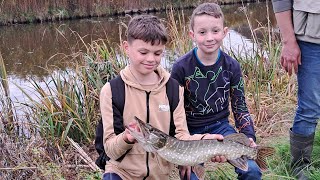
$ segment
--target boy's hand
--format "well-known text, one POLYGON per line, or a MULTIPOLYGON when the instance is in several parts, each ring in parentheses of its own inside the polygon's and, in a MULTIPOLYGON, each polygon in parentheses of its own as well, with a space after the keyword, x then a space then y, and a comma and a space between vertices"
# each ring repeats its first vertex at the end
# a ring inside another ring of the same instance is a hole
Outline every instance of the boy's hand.
POLYGON ((219 157, 218 155, 211 158, 211 160, 212 162, 223 163, 227 161, 226 157, 221 155, 219 157))
POLYGON ((252 138, 249 138, 250 142, 250 147, 257 147, 257 145, 252 138))
MULTIPOLYGON (((131 135, 129 130, 126 128, 123 134, 123 139, 126 143, 131 144, 132 144, 136 142, 137 142, 135 138, 131 135)), ((136 130, 136 131, 140 132, 140 131, 139 127, 138 127, 136 122, 132 122, 128 124, 128 128, 129 127, 136 130)))
POLYGON ((180 175, 180 179, 183 180, 185 179, 190 180, 191 174, 191 166, 178 166, 179 168, 180 175))
MULTIPOLYGON (((221 141, 224 139, 222 135, 218 134, 207 134, 202 138, 205 139, 215 139, 221 141)), ((211 158, 212 163, 213 162, 216 162, 223 163, 227 161, 226 157, 224 156, 220 156, 218 155, 211 158)))

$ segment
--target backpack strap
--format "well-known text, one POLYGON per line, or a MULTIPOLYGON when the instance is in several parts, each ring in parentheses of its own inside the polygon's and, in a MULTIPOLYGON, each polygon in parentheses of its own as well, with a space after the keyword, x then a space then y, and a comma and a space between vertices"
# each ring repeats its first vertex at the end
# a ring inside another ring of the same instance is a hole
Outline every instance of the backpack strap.
POLYGON ((179 85, 178 81, 170 77, 167 83, 166 84, 166 93, 169 101, 170 111, 170 127, 169 134, 170 136, 174 136, 175 134, 175 126, 173 117, 173 113, 177 106, 179 102, 179 85))
POLYGON ((123 123, 123 113, 125 101, 125 89, 124 82, 119 74, 118 76, 110 81, 110 83, 112 94, 112 98, 113 118, 114 122, 113 120, 114 131, 116 135, 120 134, 121 133, 125 130, 123 123))
MULTIPOLYGON (((124 131, 123 121, 123 117, 122 116, 124 107, 125 99, 125 88, 124 83, 120 75, 115 78, 111 80, 110 79, 110 83, 112 94, 112 102, 114 125, 114 130, 115 134, 119 134, 124 131)), ((99 156, 96 160, 96 164, 99 168, 104 170, 105 169, 106 161, 110 160, 110 159, 106 154, 104 149, 103 140, 103 127, 102 118, 101 118, 96 128, 95 147, 99 155, 99 156)))

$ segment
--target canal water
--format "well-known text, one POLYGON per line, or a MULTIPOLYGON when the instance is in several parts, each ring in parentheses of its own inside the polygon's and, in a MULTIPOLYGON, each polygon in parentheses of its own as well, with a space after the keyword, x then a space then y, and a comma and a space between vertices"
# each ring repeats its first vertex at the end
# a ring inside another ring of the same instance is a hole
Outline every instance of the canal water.
MULTIPOLYGON (((89 44, 92 41, 99 39, 106 39, 115 45, 120 43, 119 30, 119 23, 128 23, 129 16, 113 16, 111 17, 104 17, 89 19, 71 20, 51 23, 33 24, 22 24, 0 27, 0 51, 4 60, 9 80, 11 98, 15 101, 23 101, 23 95, 21 91, 18 87, 27 89, 30 85, 28 79, 31 77, 40 81, 49 77, 54 70, 63 69, 73 69, 74 57, 78 56, 80 52, 86 51, 85 44, 89 44)), ((251 39, 251 33, 248 20, 253 30, 263 26, 267 26, 269 18, 271 26, 275 27, 275 21, 270 2, 264 2, 262 3, 250 3, 246 4, 226 5, 221 6, 225 16, 225 23, 229 28, 229 35, 225 38, 224 45, 226 49, 232 49, 236 52, 250 52, 250 48, 254 45, 251 39)), ((182 10, 187 20, 191 15, 192 9, 182 10)), ((154 14, 164 19, 168 18, 165 12, 154 14)), ((175 14, 182 14, 181 10, 177 10, 175 14)))

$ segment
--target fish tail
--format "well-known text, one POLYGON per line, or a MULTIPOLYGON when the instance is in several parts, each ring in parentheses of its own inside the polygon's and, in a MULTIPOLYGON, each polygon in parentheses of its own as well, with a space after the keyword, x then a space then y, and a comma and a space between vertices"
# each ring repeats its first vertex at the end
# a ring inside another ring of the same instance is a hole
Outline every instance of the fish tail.
POLYGON ((268 169, 266 161, 266 159, 268 156, 272 156, 275 152, 275 149, 273 147, 269 147, 259 146, 257 148, 257 159, 255 160, 257 164, 263 172, 264 171, 268 169))

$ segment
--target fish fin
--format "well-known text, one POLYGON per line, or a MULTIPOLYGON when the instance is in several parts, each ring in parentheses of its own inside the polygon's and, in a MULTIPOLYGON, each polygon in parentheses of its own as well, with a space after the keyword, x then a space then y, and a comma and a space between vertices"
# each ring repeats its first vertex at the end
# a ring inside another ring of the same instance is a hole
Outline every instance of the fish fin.
POLYGON ((275 153, 275 149, 272 147, 258 146, 256 147, 257 149, 257 159, 255 160, 257 164, 260 168, 262 171, 266 171, 268 168, 267 169, 266 157, 271 156, 275 153))
POLYGON ((199 164, 195 166, 192 166, 192 170, 195 174, 199 180, 204 180, 205 174, 205 167, 202 165, 199 164))
POLYGON ((236 142, 242 144, 246 146, 250 146, 250 141, 249 139, 245 134, 241 133, 233 133, 235 134, 231 134, 224 137, 224 141, 225 140, 236 142))
POLYGON ((243 156, 241 157, 236 159, 230 160, 228 160, 229 163, 234 166, 244 171, 247 171, 248 169, 248 164, 247 160, 248 161, 247 157, 243 156))

